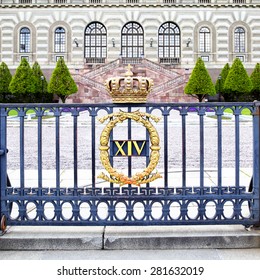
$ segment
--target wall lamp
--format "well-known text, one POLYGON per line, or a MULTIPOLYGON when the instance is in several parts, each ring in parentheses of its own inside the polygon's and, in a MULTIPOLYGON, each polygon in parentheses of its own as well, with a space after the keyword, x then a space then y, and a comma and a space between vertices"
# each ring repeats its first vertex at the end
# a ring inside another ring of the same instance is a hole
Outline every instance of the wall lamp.
POLYGON ((79 47, 78 39, 76 38, 72 41, 75 43, 76 47, 79 47))
POLYGON ((153 47, 153 38, 150 38, 150 47, 153 47))
POLYGON ((188 48, 191 42, 191 39, 189 37, 186 43, 186 45, 188 48))
POLYGON ((112 46, 115 47, 115 40, 116 39, 112 38, 112 46))

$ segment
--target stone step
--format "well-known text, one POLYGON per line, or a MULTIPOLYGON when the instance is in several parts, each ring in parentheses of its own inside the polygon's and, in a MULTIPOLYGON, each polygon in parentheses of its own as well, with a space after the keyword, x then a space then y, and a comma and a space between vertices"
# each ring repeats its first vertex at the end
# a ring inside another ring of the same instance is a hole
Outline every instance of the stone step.
POLYGON ((256 230, 246 231, 242 225, 215 225, 213 226, 205 225, 199 226, 144 226, 130 227, 126 226, 114 227, 109 226, 107 227, 71 227, 63 226, 59 227, 49 226, 36 227, 14 226, 8 228, 6 233, 0 237, 0 250, 22 251, 59 250, 99 250, 103 249, 108 250, 148 250, 197 249, 233 249, 260 248, 260 230, 256 230))
MULTIPOLYGON (((183 69, 165 69, 162 65, 146 60, 145 60, 140 64, 134 64, 132 70, 135 76, 145 76, 153 79, 154 83, 154 88, 148 98, 148 102, 190 102, 195 101, 183 93, 183 88, 187 81, 188 77, 183 69)), ((126 72, 126 65, 118 62, 109 63, 99 68, 88 69, 86 68, 81 71, 79 81, 83 86, 76 95, 71 97, 70 99, 80 100, 76 96, 81 94, 82 89, 88 92, 82 102, 111 102, 111 98, 106 93, 105 87, 103 88, 104 81, 111 77, 124 77, 126 72), (93 91, 93 97, 91 94, 91 89, 96 82, 97 86, 101 94, 107 96, 98 101, 93 91), (111 68, 107 66, 111 64, 111 68)))

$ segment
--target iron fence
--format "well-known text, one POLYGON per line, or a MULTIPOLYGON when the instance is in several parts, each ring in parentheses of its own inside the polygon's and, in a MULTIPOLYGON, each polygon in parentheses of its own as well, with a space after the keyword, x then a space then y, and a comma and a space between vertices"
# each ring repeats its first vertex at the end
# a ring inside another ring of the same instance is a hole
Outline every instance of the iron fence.
POLYGON ((5 223, 9 225, 177 225, 212 224, 242 224, 247 226, 259 223, 259 149, 260 124, 259 107, 260 103, 194 103, 118 105, 108 104, 0 104, 0 168, 1 206, 2 228, 5 223), (154 143, 153 136, 148 128, 150 123, 159 137, 160 154, 155 169, 144 176, 140 185, 131 179, 137 177, 151 164, 154 143), (248 189, 248 183, 241 182, 241 170, 242 166, 252 170, 253 186, 252 190, 248 189), (102 149, 109 151, 108 169, 103 166, 101 155, 102 149), (107 149, 101 142, 107 127, 105 120, 113 126, 105 136, 109 138, 107 149), (110 173, 103 175, 109 168, 115 173, 124 175, 127 181, 116 183, 117 177, 110 173), (227 182, 223 171, 226 166, 233 173, 234 181, 227 182), (216 179, 215 183, 205 179, 205 172, 215 172, 216 179), (141 112, 143 126, 139 120, 129 116, 136 112, 141 112), (114 115, 119 116, 116 123, 113 119, 114 115), (127 117, 122 118, 120 111, 127 117), (149 177, 157 176, 154 180, 149 177), (192 177, 195 172, 198 176, 192 177))

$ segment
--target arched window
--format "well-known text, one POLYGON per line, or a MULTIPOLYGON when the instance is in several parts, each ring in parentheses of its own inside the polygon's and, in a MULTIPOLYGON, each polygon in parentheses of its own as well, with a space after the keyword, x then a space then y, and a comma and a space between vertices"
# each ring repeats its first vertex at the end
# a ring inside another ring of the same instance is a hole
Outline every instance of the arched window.
POLYGON ((121 51, 122 57, 129 58, 139 58, 143 56, 144 54, 144 34, 142 26, 138 23, 134 22, 130 22, 123 26, 121 36, 121 51))
POLYGON ((20 34, 20 53, 29 53, 31 48, 30 44, 31 38, 31 36, 29 28, 25 27, 23 27, 22 29, 21 27, 20 34))
POLYGON ((65 29, 61 27, 59 27, 55 29, 54 38, 54 52, 57 53, 61 53, 65 52, 66 48, 66 38, 65 29))
POLYGON ((199 51, 202 52, 211 52, 211 36, 209 28, 205 27, 202 27, 199 32, 199 51))
POLYGON ((160 26, 158 34, 158 53, 161 64, 162 63, 168 62, 173 63, 179 63, 180 53, 180 30, 178 26, 175 23, 171 22, 166 22, 160 26))
POLYGON ((105 59, 107 55, 107 36, 106 29, 104 25, 98 22, 94 22, 89 24, 86 28, 85 33, 85 54, 86 62, 89 63, 105 63, 105 59))
POLYGON ((244 53, 246 51, 245 48, 245 32, 244 28, 240 27, 236 27, 234 33, 234 52, 240 53, 244 53))

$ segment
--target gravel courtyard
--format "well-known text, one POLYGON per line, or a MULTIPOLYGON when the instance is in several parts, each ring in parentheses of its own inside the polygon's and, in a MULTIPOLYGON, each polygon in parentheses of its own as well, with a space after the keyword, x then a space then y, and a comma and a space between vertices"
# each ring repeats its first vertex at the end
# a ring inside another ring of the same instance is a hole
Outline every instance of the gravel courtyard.
MULTIPOLYGON (((180 114, 174 111, 169 117, 168 124, 168 156, 169 168, 182 168, 182 126, 180 114)), ((90 169, 92 160, 91 123, 90 117, 86 113, 82 113, 78 118, 78 169, 90 169)), ((200 160, 199 152, 200 150, 200 141, 199 136, 200 132, 199 121, 199 116, 195 113, 190 113, 186 119, 186 158, 187 168, 199 168, 200 160)), ((73 155, 73 118, 67 114, 60 118, 60 165, 62 169, 73 169, 74 164, 73 155)), ((55 118, 44 118, 42 126, 42 159, 43 169, 55 169, 56 165, 56 153, 55 118)), ((205 168, 217 168, 218 151, 217 148, 217 120, 209 116, 204 116, 204 164, 205 168)), ((222 159, 224 168, 235 168, 235 123, 234 119, 230 117, 222 120, 222 159)), ((38 165, 38 152, 37 119, 25 120, 25 129, 24 133, 25 145, 25 169, 37 169, 38 165)), ((19 140, 20 134, 19 119, 11 118, 8 122, 8 132, 7 141, 9 153, 8 154, 8 169, 19 169, 20 163, 20 147, 19 140)), ((252 118, 248 115, 246 119, 241 119, 240 124, 240 167, 252 167, 252 118)), ((103 169, 99 157, 99 137, 106 124, 102 124, 96 119, 95 129, 96 127, 95 148, 96 159, 95 162, 96 169, 103 169)), ((153 123, 157 130, 160 137, 161 155, 158 167, 160 170, 164 165, 164 130, 163 119, 158 124, 153 123)), ((132 122, 132 139, 137 140, 145 140, 146 129, 140 124, 132 122)), ((124 140, 128 139, 127 132, 127 122, 123 122, 121 125, 113 129, 113 138, 119 140, 124 140)), ((118 157, 114 159, 115 167, 124 169, 128 161, 127 157, 118 157)), ((133 160, 133 168, 144 168, 145 162, 144 157, 135 157, 133 160)))

